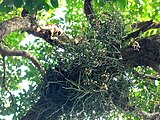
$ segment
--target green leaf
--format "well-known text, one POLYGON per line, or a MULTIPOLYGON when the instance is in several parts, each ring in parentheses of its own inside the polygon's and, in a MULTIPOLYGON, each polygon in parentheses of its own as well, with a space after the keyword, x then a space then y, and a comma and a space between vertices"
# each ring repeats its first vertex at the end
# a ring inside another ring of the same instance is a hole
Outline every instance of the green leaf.
POLYGON ((44 8, 47 12, 49 10, 49 6, 46 2, 44 5, 44 8))
POLYGON ((58 0, 52 0, 50 1, 53 7, 56 8, 58 7, 58 0))
POLYGON ((14 0, 14 6, 17 8, 21 7, 23 3, 23 1, 21 0, 14 0))
POLYGON ((10 1, 8 0, 3 0, 2 4, 7 5, 8 5, 10 1))
POLYGON ((17 116, 14 115, 12 119, 13 120, 17 120, 17 116))
POLYGON ((12 0, 10 4, 9 0, 4 0, 0 5, 0 11, 2 12, 6 12, 6 13, 8 12, 13 8, 9 5, 12 5, 12 1, 13 2, 12 0))
POLYGON ((40 1, 32 1, 32 5, 34 6, 38 6, 39 3, 40 5, 40 1))
POLYGON ((43 4, 41 2, 40 5, 39 3, 37 7, 36 5, 36 9, 38 10, 42 10, 43 8, 43 4))
POLYGON ((122 1, 117 1, 118 5, 121 9, 124 9, 127 5, 127 3, 128 5, 127 0, 120 0, 122 1))

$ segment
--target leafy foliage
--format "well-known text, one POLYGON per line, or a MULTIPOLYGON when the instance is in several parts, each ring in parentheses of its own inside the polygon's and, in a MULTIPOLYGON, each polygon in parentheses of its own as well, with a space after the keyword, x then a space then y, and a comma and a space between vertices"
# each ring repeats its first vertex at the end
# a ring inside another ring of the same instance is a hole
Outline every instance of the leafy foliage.
POLYGON ((28 10, 29 12, 29 13, 33 14, 37 11, 39 11, 43 9, 45 9, 47 11, 50 9, 52 9, 52 7, 57 8, 58 6, 58 0, 49 0, 51 1, 47 0, 40 0, 36 1, 32 0, 34 1, 26 0, 3 0, 1 4, 0 5, 1 11, 4 12, 8 12, 17 8, 24 8, 28 10))

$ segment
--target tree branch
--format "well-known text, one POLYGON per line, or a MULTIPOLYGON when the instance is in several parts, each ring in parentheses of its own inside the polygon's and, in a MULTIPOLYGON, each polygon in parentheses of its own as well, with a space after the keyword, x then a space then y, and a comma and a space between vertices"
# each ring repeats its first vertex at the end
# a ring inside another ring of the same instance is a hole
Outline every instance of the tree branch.
POLYGON ((160 23, 153 22, 153 20, 149 20, 151 21, 147 21, 135 23, 132 25, 132 28, 137 28, 135 29, 139 28, 139 29, 133 32, 132 32, 126 36, 125 35, 124 39, 134 38, 138 37, 141 32, 143 33, 144 32, 150 29, 160 28, 160 23))
POLYGON ((159 74, 149 75, 151 74, 146 74, 135 71, 133 72, 134 74, 135 75, 141 78, 147 78, 153 80, 160 80, 160 75, 159 74))
MULTIPOLYGON (((1 41, 10 33, 19 30, 25 31, 29 33, 29 34, 33 34, 35 36, 42 38, 47 42, 51 44, 55 44, 58 45, 63 46, 70 42, 69 38, 58 26, 53 24, 54 25, 47 25, 42 27, 38 26, 37 21, 31 16, 25 16, 23 17, 15 17, 2 23, 0 23, 0 41, 1 41)), ((37 59, 29 53, 27 51, 15 50, 9 50, 4 48, 0 42, 0 53, 5 56, 22 56, 27 58, 31 60, 34 65, 42 72, 42 71, 44 72, 43 68, 40 65, 37 59)), ((74 42, 74 40, 71 41, 74 42)))
MULTIPOLYGON (((53 25, 42 27, 38 32, 39 27, 37 25, 36 20, 35 22, 33 18, 32 20, 32 17, 27 16, 25 17, 15 17, 2 23, 0 23, 0 41, 1 41, 10 33, 19 30, 25 31, 29 33, 44 39, 49 43, 52 44, 54 43, 62 46, 66 43, 60 41, 63 40, 65 41, 69 39, 68 38, 64 33, 65 32, 60 31, 59 27, 54 25, 53 27, 53 25), (53 37, 56 36, 57 38, 53 37)), ((25 57, 32 61, 33 64, 42 72, 44 72, 44 70, 40 65, 37 59, 29 53, 27 51, 6 49, 2 46, 2 43, 0 43, 0 53, 4 56, 20 56, 25 57)))
MULTIPOLYGON (((33 22, 30 17, 15 17, 2 23, 0 23, 0 41, 1 41, 10 33, 16 31, 20 29, 20 30, 27 31, 34 31, 34 28, 38 25, 34 24, 33 23, 33 22)), ((17 50, 12 50, 7 49, 2 46, 2 42, 0 44, 0 54, 3 56, 20 56, 25 57, 31 60, 34 65, 43 73, 44 71, 42 67, 40 65, 37 59, 29 53, 27 51, 17 50)))
POLYGON ((160 37, 159 35, 155 35, 153 36, 147 37, 139 39, 138 42, 140 46, 139 50, 135 50, 133 46, 128 46, 124 48, 121 49, 121 55, 122 53, 124 63, 126 67, 130 68, 140 66, 146 66, 144 67, 148 66, 151 67, 160 74, 160 55, 159 51, 160 41, 160 37))
POLYGON ((36 28, 37 29, 33 31, 35 32, 32 32, 28 31, 28 33, 38 37, 42 38, 47 42, 51 44, 53 44, 53 43, 57 45, 59 45, 63 47, 64 46, 68 43, 70 42, 69 37, 65 34, 63 30, 58 27, 58 25, 53 25, 55 24, 49 25, 51 24, 44 26, 40 26, 36 28))
POLYGON ((7 20, 2 23, 0 23, 0 41, 2 41, 6 36, 12 32, 19 30, 27 31, 28 30, 32 31, 33 29, 32 30, 32 25, 30 24, 32 24, 30 19, 26 17, 22 18, 23 17, 14 17, 14 18, 7 20))
POLYGON ((39 63, 39 61, 32 55, 26 51, 22 50, 13 50, 5 49, 0 42, 0 54, 3 56, 21 56, 27 58, 32 61, 33 64, 43 73, 44 73, 44 70, 39 63))

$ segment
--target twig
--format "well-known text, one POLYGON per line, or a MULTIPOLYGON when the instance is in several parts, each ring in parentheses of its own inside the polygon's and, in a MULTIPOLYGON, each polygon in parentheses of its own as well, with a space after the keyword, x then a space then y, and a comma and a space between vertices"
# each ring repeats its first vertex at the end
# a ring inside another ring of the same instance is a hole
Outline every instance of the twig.
POLYGON ((11 49, 11 47, 4 41, 2 41, 4 45, 11 49))

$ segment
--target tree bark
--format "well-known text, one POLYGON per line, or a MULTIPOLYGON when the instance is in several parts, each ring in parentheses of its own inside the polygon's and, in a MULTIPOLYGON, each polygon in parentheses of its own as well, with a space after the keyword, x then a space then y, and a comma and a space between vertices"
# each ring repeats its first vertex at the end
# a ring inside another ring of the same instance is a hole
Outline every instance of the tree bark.
POLYGON ((137 40, 139 44, 140 47, 137 51, 133 46, 129 46, 125 48, 122 48, 121 53, 122 54, 124 63, 127 68, 130 68, 138 66, 143 66, 147 67, 147 66, 151 67, 160 74, 160 51, 159 53, 160 45, 160 35, 153 35, 153 36, 142 38, 138 40, 137 40))

